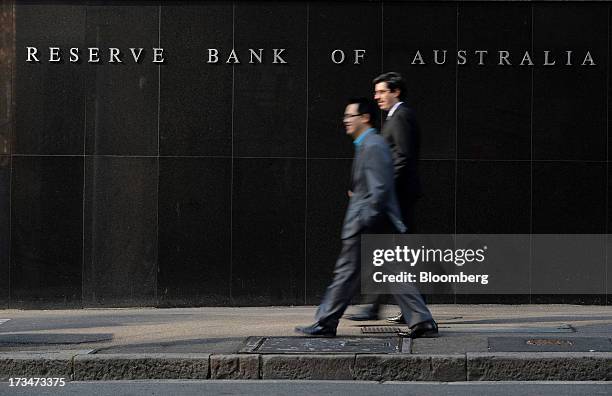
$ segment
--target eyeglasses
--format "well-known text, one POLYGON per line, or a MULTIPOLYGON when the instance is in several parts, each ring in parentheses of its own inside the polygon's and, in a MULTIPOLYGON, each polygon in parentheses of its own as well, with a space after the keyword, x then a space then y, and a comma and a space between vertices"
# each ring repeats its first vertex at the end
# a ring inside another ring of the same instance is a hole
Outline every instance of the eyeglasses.
POLYGON ((356 114, 344 114, 342 118, 342 120, 344 120, 352 118, 363 115, 365 113, 360 113, 356 114))

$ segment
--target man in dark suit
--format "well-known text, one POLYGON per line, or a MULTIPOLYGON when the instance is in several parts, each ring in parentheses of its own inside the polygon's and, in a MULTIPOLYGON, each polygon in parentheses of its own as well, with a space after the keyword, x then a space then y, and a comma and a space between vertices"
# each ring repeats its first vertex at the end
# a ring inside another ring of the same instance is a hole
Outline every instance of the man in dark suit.
MULTIPOLYGON (((393 158, 388 143, 375 131, 377 109, 370 99, 359 98, 348 101, 343 119, 347 134, 352 138, 355 146, 355 156, 352 169, 350 201, 345 216, 342 231, 342 249, 335 267, 333 281, 327 289, 315 316, 316 322, 309 326, 296 327, 296 331, 307 335, 326 336, 335 336, 339 320, 359 288, 361 272, 361 234, 392 233, 401 233, 405 231, 397 201, 394 184, 393 158)), ((406 284, 406 293, 394 295, 411 330, 407 335, 412 338, 437 335, 437 326, 418 291, 410 284, 406 284)))
MULTIPOLYGON (((398 72, 389 72, 380 75, 373 80, 374 88, 374 98, 377 102, 380 109, 388 113, 382 129, 382 134, 388 143, 393 155, 394 176, 395 186, 401 213, 402 220, 406 227, 408 232, 414 232, 414 210, 415 204, 420 194, 420 182, 417 170, 417 160, 420 142, 419 129, 414 110, 405 104, 406 96, 406 88, 404 79, 398 72)), ((347 317, 352 320, 374 320, 378 319, 381 295, 367 295, 362 302, 366 305, 358 312, 347 317)), ((401 313, 387 319, 395 323, 404 323, 401 313)))
POLYGON ((414 205, 420 194, 420 182, 417 167, 417 162, 420 143, 420 133, 414 110, 405 103, 406 97, 406 88, 404 80, 399 73, 389 72, 381 75, 374 79, 375 89, 375 98, 380 109, 388 113, 381 133, 387 141, 392 151, 394 167, 394 180, 403 221, 409 232, 413 232, 414 224, 414 205))

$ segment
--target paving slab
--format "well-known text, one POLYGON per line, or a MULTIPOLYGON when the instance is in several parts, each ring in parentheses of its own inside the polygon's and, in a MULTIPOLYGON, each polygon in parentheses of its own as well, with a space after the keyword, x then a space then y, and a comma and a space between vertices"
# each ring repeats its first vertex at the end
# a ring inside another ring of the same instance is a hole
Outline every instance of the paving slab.
POLYGON ((576 331, 568 324, 552 324, 541 325, 526 324, 522 325, 514 324, 477 323, 457 324, 449 324, 439 325, 440 331, 462 332, 477 333, 559 333, 572 333, 576 331))
POLYGON ((96 354, 129 354, 152 353, 199 353, 222 354, 230 354, 237 353, 240 348, 244 346, 245 342, 248 337, 233 337, 231 338, 204 338, 185 340, 168 341, 153 343, 148 343, 128 345, 118 345, 101 348, 96 349, 96 354))
POLYGON ((113 338, 113 334, 109 333, 10 333, 8 334, 0 334, 0 345, 4 346, 9 345, 32 344, 37 345, 70 344, 75 344, 94 343, 106 341, 111 341, 113 338))
MULTIPOLYGON (((244 353, 273 354, 301 354, 314 353, 318 354, 323 353, 342 354, 347 353, 351 354, 360 353, 401 353, 402 349, 403 339, 399 337, 337 337, 330 338, 320 337, 297 337, 253 337, 248 340, 246 344, 239 352, 244 353)), ((405 342, 409 343, 408 338, 405 342)))
POLYGON ((610 338, 598 337, 558 337, 554 338, 550 337, 488 337, 488 350, 491 352, 612 352, 612 342, 610 338))
POLYGON ((412 347, 411 352, 414 354, 433 354, 437 355, 456 354, 464 354, 468 352, 488 352, 488 340, 486 335, 462 335, 450 337, 426 338, 416 339, 412 341, 412 347))

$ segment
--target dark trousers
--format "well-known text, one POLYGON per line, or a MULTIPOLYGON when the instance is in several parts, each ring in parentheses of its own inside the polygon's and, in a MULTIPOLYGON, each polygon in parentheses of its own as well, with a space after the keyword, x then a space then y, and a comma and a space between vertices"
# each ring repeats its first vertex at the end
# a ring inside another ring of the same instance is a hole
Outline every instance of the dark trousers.
MULTIPOLYGON (((328 287, 315 315, 316 321, 327 327, 336 328, 341 317, 350 303, 352 298, 359 291, 361 276, 361 242, 360 235, 342 241, 342 249, 335 266, 333 281, 328 287)), ((409 326, 432 319, 431 314, 418 290, 412 284, 405 284, 403 293, 393 295, 403 314, 406 322, 409 326)))

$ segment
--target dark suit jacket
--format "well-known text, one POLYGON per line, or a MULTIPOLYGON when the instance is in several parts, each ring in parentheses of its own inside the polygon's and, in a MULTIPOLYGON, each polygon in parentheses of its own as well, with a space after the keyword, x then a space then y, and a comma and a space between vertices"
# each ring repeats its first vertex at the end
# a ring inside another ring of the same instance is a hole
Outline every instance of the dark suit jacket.
POLYGON ((362 233, 370 232, 375 233, 378 228, 384 224, 390 224, 400 233, 405 232, 405 228, 401 220, 401 216, 395 191, 393 176, 393 162, 391 152, 387 143, 383 137, 375 133, 369 133, 361 143, 357 151, 353 162, 351 196, 345 217, 342 232, 342 239, 347 239, 362 233))
POLYGON ((420 133, 414 110, 404 103, 400 104, 391 117, 386 120, 382 129, 382 134, 387 141, 391 149, 393 155, 394 169, 394 178, 398 196, 402 199, 415 199, 420 195, 421 189, 417 168, 417 162, 420 143, 420 133))

